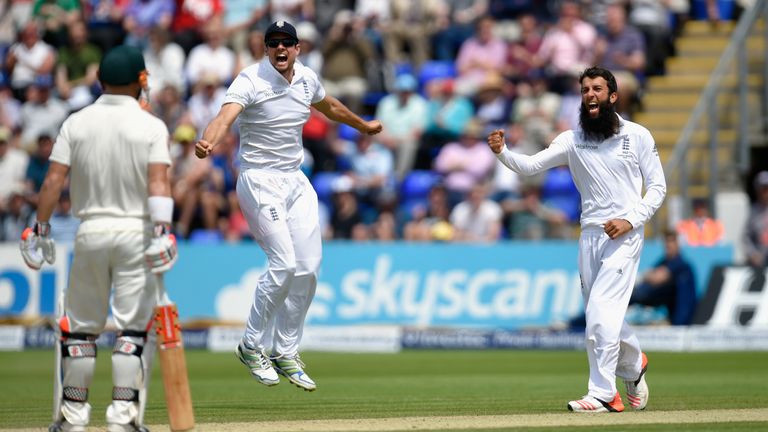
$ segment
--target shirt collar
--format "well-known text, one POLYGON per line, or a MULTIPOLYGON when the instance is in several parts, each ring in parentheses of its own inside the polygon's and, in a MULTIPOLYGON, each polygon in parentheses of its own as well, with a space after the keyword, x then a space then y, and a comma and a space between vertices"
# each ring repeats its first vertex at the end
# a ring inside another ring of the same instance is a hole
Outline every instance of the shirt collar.
POLYGON ((139 106, 138 101, 134 98, 130 96, 110 94, 102 94, 96 101, 96 103, 110 105, 134 105, 139 106))
MULTIPOLYGON (((275 68, 271 63, 268 56, 265 55, 261 62, 261 68, 266 71, 267 76, 273 84, 279 83, 284 85, 287 81, 275 68)), ((288 84, 295 84, 304 78, 304 66, 297 58, 294 63, 294 77, 293 82, 288 84)))

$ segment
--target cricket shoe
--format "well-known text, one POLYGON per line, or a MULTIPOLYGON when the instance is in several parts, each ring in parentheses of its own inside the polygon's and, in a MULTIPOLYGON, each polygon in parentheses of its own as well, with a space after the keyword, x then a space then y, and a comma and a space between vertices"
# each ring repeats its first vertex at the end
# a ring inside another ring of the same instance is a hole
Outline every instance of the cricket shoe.
POLYGON ((284 376, 293 384, 309 392, 316 390, 316 383, 303 371, 305 365, 297 354, 295 357, 276 357, 272 358, 272 363, 277 373, 284 376))
POLYGON ((618 391, 611 402, 606 402, 589 395, 584 396, 582 399, 570 401, 567 406, 568 410, 571 411, 581 413, 597 413, 620 412, 624 411, 624 406, 618 391))
POLYGON ((647 370, 648 361, 645 353, 642 353, 642 366, 640 375, 638 379, 634 381, 625 381, 627 399, 631 407, 636 410, 642 410, 646 407, 649 397, 649 390, 645 378, 645 374, 647 370))
POLYGON ((279 377, 270 362, 269 358, 260 351, 256 350, 251 350, 243 346, 242 342, 235 348, 235 354, 241 362, 249 368, 251 374, 258 382, 267 386, 273 386, 279 384, 279 377))

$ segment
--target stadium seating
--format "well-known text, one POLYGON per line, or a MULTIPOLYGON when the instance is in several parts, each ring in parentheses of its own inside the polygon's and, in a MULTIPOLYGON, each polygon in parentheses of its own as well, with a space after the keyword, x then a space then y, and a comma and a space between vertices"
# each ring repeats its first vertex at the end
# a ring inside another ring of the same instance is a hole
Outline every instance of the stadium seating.
POLYGON ((559 209, 567 215, 569 221, 573 223, 579 221, 580 215, 580 195, 572 179, 569 169, 565 166, 548 170, 541 188, 541 200, 548 206, 559 209))
POLYGON ((454 78, 457 76, 457 72, 455 64, 453 61, 440 61, 435 60, 426 62, 420 67, 418 75, 419 87, 422 91, 426 83, 434 79, 445 78, 454 78))
POLYGON ((328 208, 332 207, 332 202, 333 188, 334 182, 342 175, 338 172, 318 172, 312 177, 311 182, 318 196, 318 199, 324 203, 328 208))

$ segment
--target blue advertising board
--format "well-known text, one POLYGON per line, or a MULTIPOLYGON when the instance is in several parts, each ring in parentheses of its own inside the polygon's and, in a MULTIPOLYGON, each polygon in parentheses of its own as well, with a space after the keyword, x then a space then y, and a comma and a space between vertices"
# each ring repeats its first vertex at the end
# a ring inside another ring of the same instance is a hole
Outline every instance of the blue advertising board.
MULTIPOLYGON (((421 327, 454 327, 519 329, 541 327, 566 320, 578 314, 582 307, 579 278, 576 266, 577 242, 504 242, 491 245, 327 242, 324 246, 324 255, 316 296, 307 318, 308 325, 335 325, 388 324, 421 327)), ((180 245, 180 260, 166 276, 166 284, 170 297, 178 304, 181 320, 208 319, 243 322, 247 316, 258 279, 267 266, 265 256, 255 243, 235 245, 180 245)), ((16 245, 0 245, 0 316, 20 316, 51 315, 54 292, 59 292, 66 279, 66 265, 44 267, 44 273, 32 272, 25 268, 16 245)), ((694 265, 699 293, 703 292, 712 265, 732 262, 732 246, 683 250, 694 265)), ((661 242, 647 241, 641 261, 641 271, 654 263, 662 254, 661 242)), ((63 251, 58 257, 66 257, 71 251, 63 251)))

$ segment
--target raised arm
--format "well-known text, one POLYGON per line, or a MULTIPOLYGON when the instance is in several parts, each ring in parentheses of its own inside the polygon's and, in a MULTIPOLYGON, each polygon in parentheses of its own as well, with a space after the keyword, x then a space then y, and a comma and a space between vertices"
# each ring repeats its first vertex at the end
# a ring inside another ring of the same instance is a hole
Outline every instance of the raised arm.
POLYGON ((197 157, 202 159, 207 157, 219 143, 224 136, 228 133, 232 125, 243 110, 243 106, 236 103, 226 103, 221 108, 218 114, 209 124, 206 128, 201 139, 195 144, 195 153, 197 157))
POLYGON ((321 101, 311 105, 331 120, 349 125, 362 133, 370 135, 375 135, 382 131, 382 126, 379 120, 375 120, 367 121, 361 118, 350 110, 342 103, 337 99, 331 96, 326 95, 321 101))
POLYGON ((488 138, 488 142, 489 146, 499 160, 506 166, 513 171, 519 174, 528 176, 533 175, 554 167, 563 165, 567 165, 568 161, 564 147, 555 141, 547 148, 531 156, 512 152, 506 146, 504 139, 504 131, 500 129, 492 131, 488 138))

